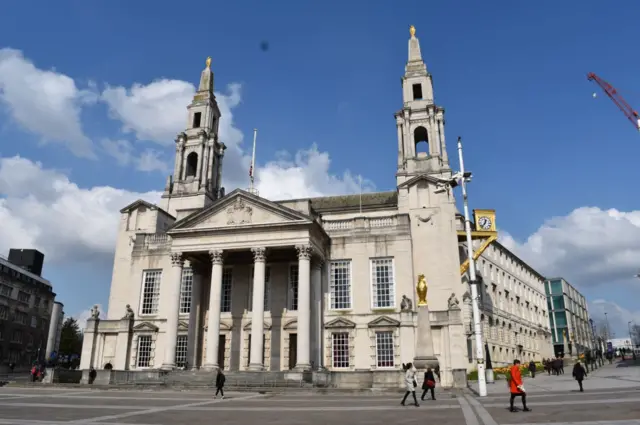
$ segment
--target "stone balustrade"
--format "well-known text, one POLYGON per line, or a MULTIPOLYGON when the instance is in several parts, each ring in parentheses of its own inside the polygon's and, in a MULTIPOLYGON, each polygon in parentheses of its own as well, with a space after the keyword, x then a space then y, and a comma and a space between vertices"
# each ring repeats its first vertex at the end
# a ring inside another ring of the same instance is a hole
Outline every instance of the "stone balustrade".
POLYGON ((385 228, 394 229, 403 224, 408 225, 408 217, 406 216, 392 215, 394 216, 370 217, 355 217, 350 219, 332 220, 323 220, 322 223, 324 229, 328 232, 335 232, 361 230, 383 229, 385 228))

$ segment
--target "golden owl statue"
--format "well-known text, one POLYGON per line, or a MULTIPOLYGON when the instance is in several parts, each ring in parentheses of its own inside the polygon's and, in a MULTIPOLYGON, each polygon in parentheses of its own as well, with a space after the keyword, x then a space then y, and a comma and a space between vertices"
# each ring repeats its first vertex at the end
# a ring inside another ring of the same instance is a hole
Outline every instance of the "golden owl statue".
POLYGON ((417 293, 418 297, 418 301, 417 306, 427 306, 427 296, 428 286, 424 274, 420 274, 418 277, 418 282, 416 288, 417 293))

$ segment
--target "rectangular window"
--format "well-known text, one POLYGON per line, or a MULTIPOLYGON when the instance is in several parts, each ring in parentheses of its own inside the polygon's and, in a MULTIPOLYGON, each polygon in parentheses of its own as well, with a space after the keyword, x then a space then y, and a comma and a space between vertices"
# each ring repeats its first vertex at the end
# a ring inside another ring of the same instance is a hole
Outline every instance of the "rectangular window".
POLYGON ((232 279, 233 277, 232 268, 228 267, 223 269, 222 280, 221 308, 221 312, 231 312, 232 292, 232 279))
POLYGON ((11 287, 7 285, 0 285, 0 295, 10 297, 12 292, 12 287, 11 287))
POLYGON ((17 330, 13 332, 11 342, 22 343, 22 333, 19 331, 17 330))
POLYGON ((394 346, 393 331, 382 331, 380 332, 376 332, 376 363, 378 368, 383 368, 394 367, 394 346))
POLYGON ((26 325, 27 323, 28 317, 27 313, 16 311, 15 318, 15 322, 26 325))
POLYGON ((395 288, 393 264, 393 258, 384 258, 380 259, 371 259, 371 279, 373 299, 373 308, 391 308, 395 307, 395 288))
MULTIPOLYGON (((264 295, 264 311, 270 311, 270 267, 266 266, 265 269, 264 295)), ((252 312, 253 294, 254 268, 251 269, 250 286, 248 302, 248 306, 247 310, 252 312)))
POLYGON ((142 290, 141 315, 150 315, 157 314, 158 310, 160 293, 160 289, 162 274, 162 270, 145 270, 143 273, 143 286, 142 290))
POLYGON ((412 88, 413 96, 413 100, 422 100, 423 98, 422 89, 421 84, 413 84, 412 88))
POLYGON ((188 339, 187 335, 180 335, 177 337, 176 346, 175 361, 177 367, 185 367, 187 362, 187 351, 188 339))
POLYGON ((140 335, 138 338, 137 359, 136 364, 138 368, 146 368, 150 367, 151 361, 152 338, 151 335, 140 335))
POLYGON ((332 261, 329 268, 330 290, 330 307, 332 310, 351 309, 351 261, 347 260, 340 261, 332 261))
POLYGON ((202 115, 201 112, 197 112, 194 114, 193 123, 193 128, 199 128, 201 125, 201 119, 202 115))
POLYGON ((298 310, 298 289, 299 269, 297 264, 292 264, 294 265, 290 265, 289 272, 289 283, 288 310, 294 311, 298 310))
POLYGON ((34 307, 38 308, 39 307, 40 307, 41 302, 41 298, 39 297, 35 297, 34 303, 34 307))
POLYGON ((18 294, 18 301, 21 302, 25 303, 29 303, 30 299, 30 294, 20 291, 18 294))
POLYGON ((192 268, 184 268, 182 272, 182 277, 180 293, 180 314, 186 314, 190 313, 191 307, 192 296, 193 282, 193 272, 192 268))
POLYGON ((9 316, 9 308, 5 306, 0 306, 0 320, 8 320, 9 316))
POLYGON ((341 332, 339 333, 332 333, 332 368, 349 368, 349 334, 346 332, 341 332))
POLYGON ((31 319, 31 326, 32 328, 36 328, 37 326, 37 318, 34 316, 32 316, 31 319))

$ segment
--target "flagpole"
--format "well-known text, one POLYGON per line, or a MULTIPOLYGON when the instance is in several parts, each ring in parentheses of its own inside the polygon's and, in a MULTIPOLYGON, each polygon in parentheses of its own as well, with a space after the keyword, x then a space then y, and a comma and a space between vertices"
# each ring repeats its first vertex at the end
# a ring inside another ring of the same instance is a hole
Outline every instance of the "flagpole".
POLYGON ((257 133, 257 129, 254 128, 254 134, 253 143, 252 156, 250 168, 249 172, 250 180, 250 185, 249 192, 253 194, 257 194, 257 192, 254 187, 254 177, 255 165, 256 145, 257 133))

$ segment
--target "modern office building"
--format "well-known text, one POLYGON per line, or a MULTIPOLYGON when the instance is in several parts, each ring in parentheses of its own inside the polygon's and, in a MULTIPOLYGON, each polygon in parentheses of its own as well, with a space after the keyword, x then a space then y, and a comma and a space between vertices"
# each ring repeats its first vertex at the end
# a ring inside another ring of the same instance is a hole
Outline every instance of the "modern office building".
POLYGON ((44 255, 36 250, 26 249, 10 249, 9 258, 0 256, 0 364, 14 363, 17 367, 27 365, 37 359, 43 359, 44 355, 55 296, 50 282, 41 276, 44 255))
POLYGON ((593 332, 589 320, 588 306, 585 297, 572 285, 563 278, 548 278, 545 282, 545 288, 549 313, 549 320, 552 334, 554 349, 556 355, 566 354, 567 349, 574 355, 582 353, 586 348, 593 348, 593 332))
MULTIPOLYGON (((477 240, 474 245, 477 278, 480 283, 478 294, 483 336, 494 367, 512 364, 514 359, 539 361, 553 354, 543 276, 498 241, 497 238, 477 240)), ((474 361, 475 345, 472 326, 471 297, 464 297, 464 311, 467 339, 467 358, 470 369, 475 368, 474 361)), ((474 210, 474 234, 496 232, 495 210, 474 210)), ((460 253, 463 275, 463 283, 467 284, 469 277, 466 247, 466 239, 460 243, 460 253)), ((459 216, 458 229, 463 230, 464 217, 459 216)))

